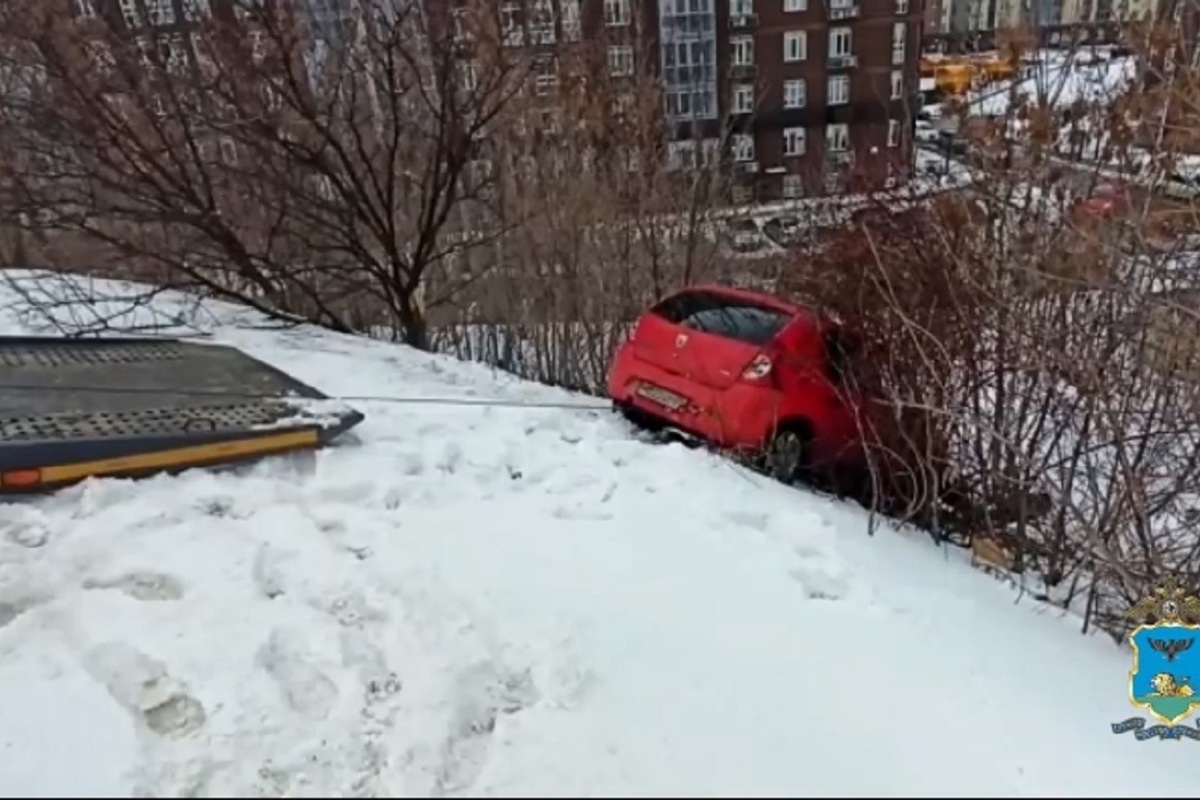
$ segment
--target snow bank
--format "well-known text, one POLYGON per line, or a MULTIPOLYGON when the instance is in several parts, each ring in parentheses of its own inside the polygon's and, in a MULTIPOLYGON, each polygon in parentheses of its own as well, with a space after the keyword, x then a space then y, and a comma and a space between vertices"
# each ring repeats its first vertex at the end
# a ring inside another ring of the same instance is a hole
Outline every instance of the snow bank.
MULTIPOLYGON (((87 793, 168 796, 722 795, 1147 795, 1188 793, 1200 778, 1200 765, 1172 745, 1113 736, 1108 724, 1132 716, 1126 693, 1129 654, 966 566, 957 552, 938 551, 925 536, 886 530, 872 539, 861 511, 768 481, 705 453, 643 443, 593 402, 437 356, 306 328, 270 332, 246 312, 212 304, 204 317, 169 308, 181 299, 164 295, 165 316, 199 326, 335 396, 403 397, 422 402, 354 401, 368 418, 342 445, 314 455, 268 461, 232 474, 196 472, 138 482, 102 480, 3 508, 0 518, 0 606, 14 611, 0 619, 0 785, 7 794, 87 793), (494 406, 431 402, 456 398, 504 401, 494 406)), ((8 329, 37 327, 35 316, 10 317, 8 329)))

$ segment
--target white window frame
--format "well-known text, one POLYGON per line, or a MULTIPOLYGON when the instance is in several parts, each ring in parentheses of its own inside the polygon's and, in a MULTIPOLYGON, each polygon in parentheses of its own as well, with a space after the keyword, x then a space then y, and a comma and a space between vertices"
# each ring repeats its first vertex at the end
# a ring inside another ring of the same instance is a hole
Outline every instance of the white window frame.
POLYGON ((261 64, 265 58, 267 53, 267 42, 265 32, 259 28, 251 28, 248 32, 248 37, 251 59, 254 64, 261 64))
POLYGON ((892 61, 893 65, 899 65, 904 63, 906 50, 907 30, 907 24, 904 22, 897 22, 893 24, 892 47, 892 61))
POLYGON ((783 5, 783 11, 787 13, 805 12, 809 6, 807 0, 784 0, 783 5))
POLYGON ((507 47, 519 47, 524 45, 525 39, 523 21, 521 16, 522 8, 521 3, 516 0, 506 0, 500 7, 501 30, 503 45, 507 47))
POLYGON ((887 146, 890 148, 895 148, 900 146, 901 138, 901 130, 900 121, 895 119, 888 119, 887 146))
POLYGON ((176 18, 174 0, 145 0, 147 15, 150 25, 157 27, 169 26, 175 24, 176 18))
POLYGON ((784 81, 783 90, 783 107, 786 109, 804 108, 807 104, 807 85, 805 79, 788 79, 784 81), (799 98, 798 102, 794 102, 797 93, 799 98), (798 92, 796 90, 798 86, 798 92))
POLYGON ((605 25, 616 27, 629 25, 631 21, 631 15, 630 0, 604 0, 605 25))
POLYGON ((827 152, 837 153, 848 152, 850 147, 850 141, 849 128, 848 124, 842 123, 831 123, 826 126, 826 148, 827 152))
POLYGON ((560 18, 564 39, 569 42, 581 41, 582 35, 580 0, 559 0, 560 18))
POLYGON ((97 16, 95 4, 95 0, 73 0, 73 4, 75 11, 77 17, 81 19, 89 19, 97 16))
POLYGON ((807 56, 807 31, 788 31, 784 32, 783 41, 783 61, 786 63, 804 61, 807 56))
POLYGON ((627 77, 634 75, 634 56, 633 47, 629 45, 613 45, 608 47, 607 55, 609 75, 613 77, 627 77))
POLYGON ((753 135, 747 134, 734 134, 732 137, 732 151, 733 159, 737 162, 753 162, 755 159, 755 144, 753 135))
POLYGON ((783 155, 790 158, 799 157, 806 155, 807 132, 805 127, 790 127, 783 129, 783 155))
POLYGON ((752 113, 755 106, 755 88, 754 84, 746 83, 740 83, 734 85, 732 101, 732 113, 739 114, 752 113))
POLYGON ((853 53, 853 39, 852 28, 845 26, 829 28, 829 40, 828 55, 831 57, 839 57, 848 56, 853 53))
POLYGON ((890 75, 890 99, 895 100, 902 99, 904 92, 904 75, 902 70, 893 70, 890 75))
POLYGON ((844 74, 836 74, 828 76, 827 85, 827 93, 826 104, 830 106, 848 104, 850 100, 851 88, 851 82, 849 76, 844 74), (835 87, 839 88, 835 92, 835 87))
POLYGON ((742 18, 754 15, 754 5, 753 0, 730 0, 730 5, 729 16, 732 18, 742 18))
POLYGON ((784 174, 782 181, 782 193, 784 198, 791 199, 803 196, 804 188, 802 175, 794 174, 784 174))
POLYGON ((754 36, 737 36, 735 37, 730 37, 730 62, 732 66, 753 66, 755 63, 754 52, 754 36))
POLYGON ((895 13, 898 15, 906 15, 909 11, 909 4, 908 0, 895 0, 895 13))
POLYGON ((137 0, 120 0, 119 5, 126 26, 131 29, 135 29, 141 27, 143 21, 140 7, 137 0))
POLYGON ((233 0, 234 9, 236 18, 240 21, 244 21, 250 17, 253 11, 262 11, 265 7, 265 0, 233 0))
POLYGON ((530 14, 527 20, 531 45, 551 45, 556 43, 555 12, 554 7, 550 0, 533 0, 527 4, 530 14))
POLYGON ((212 16, 210 0, 182 0, 182 8, 184 20, 190 22, 195 22, 212 16))

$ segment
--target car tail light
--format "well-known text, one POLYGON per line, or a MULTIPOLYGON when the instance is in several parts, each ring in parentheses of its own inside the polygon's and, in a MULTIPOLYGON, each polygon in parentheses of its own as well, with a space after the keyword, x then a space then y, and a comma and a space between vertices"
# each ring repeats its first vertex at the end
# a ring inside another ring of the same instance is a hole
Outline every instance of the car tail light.
POLYGON ((758 354, 744 370, 742 374, 742 379, 750 381, 759 381, 769 376, 773 367, 773 362, 770 356, 763 354, 758 354))

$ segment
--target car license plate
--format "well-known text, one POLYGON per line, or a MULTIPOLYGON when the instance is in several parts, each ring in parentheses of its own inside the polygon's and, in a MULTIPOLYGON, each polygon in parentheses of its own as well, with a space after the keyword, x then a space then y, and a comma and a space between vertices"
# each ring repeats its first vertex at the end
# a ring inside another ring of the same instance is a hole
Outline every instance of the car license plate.
POLYGON ((640 396, 674 411, 683 407, 687 401, 685 397, 652 384, 642 383, 637 387, 637 394, 640 396))

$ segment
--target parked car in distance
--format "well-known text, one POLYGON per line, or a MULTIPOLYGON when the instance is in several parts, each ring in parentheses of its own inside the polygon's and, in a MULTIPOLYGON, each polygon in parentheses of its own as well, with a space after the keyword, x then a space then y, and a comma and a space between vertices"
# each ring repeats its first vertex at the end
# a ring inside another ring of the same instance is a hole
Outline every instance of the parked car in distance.
POLYGON ((811 476, 833 479, 849 491, 866 475, 861 419, 865 404, 845 379, 855 350, 852 334, 830 316, 758 292, 711 285, 689 288, 666 298, 641 315, 630 338, 618 350, 611 365, 607 388, 615 407, 640 426, 674 428, 725 449, 752 456, 767 473, 786 482, 811 476))
POLYGON ((738 252, 750 252, 762 249, 765 244, 761 230, 752 218, 741 218, 728 221, 724 229, 725 237, 733 249, 738 252))
POLYGON ((1161 191, 1165 196, 1178 200, 1192 201, 1200 197, 1200 174, 1189 172, 1174 172, 1166 176, 1161 185, 1161 191))
POLYGON ((803 240, 807 229, 798 217, 787 215, 785 216, 773 217, 765 221, 762 229, 764 234, 777 244, 784 247, 796 244, 803 240))

